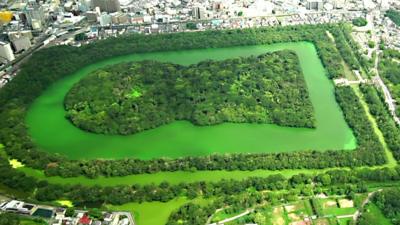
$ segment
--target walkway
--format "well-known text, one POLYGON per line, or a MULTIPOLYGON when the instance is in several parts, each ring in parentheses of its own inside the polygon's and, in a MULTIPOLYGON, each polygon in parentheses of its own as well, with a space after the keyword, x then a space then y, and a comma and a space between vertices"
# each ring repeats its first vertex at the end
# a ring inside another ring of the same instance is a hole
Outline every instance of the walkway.
POLYGON ((395 102, 396 102, 393 98, 388 88, 385 84, 381 78, 379 74, 378 66, 379 58, 379 53, 377 49, 377 56, 375 60, 374 68, 373 69, 376 75, 376 76, 373 77, 373 82, 374 82, 376 86, 380 87, 384 94, 385 100, 388 106, 388 108, 395 122, 399 125, 400 125, 400 119, 397 117, 396 112, 396 106, 395 102))
POLYGON ((254 211, 254 209, 249 209, 244 212, 240 214, 233 217, 228 218, 223 220, 216 223, 208 224, 211 225, 222 225, 229 222, 233 221, 250 213, 254 211))

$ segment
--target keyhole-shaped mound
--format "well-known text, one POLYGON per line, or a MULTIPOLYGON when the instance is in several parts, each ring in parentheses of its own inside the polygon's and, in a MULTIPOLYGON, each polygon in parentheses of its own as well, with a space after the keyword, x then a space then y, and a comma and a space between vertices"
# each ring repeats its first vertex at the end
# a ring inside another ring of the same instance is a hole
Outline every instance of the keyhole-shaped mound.
POLYGON ((124 63, 103 68, 93 72, 74 85, 65 98, 66 116, 74 125, 84 130, 96 133, 113 134, 131 134, 150 129, 178 120, 187 120, 199 126, 219 124, 224 122, 245 123, 272 123, 284 126, 303 127, 315 127, 315 119, 313 109, 297 56, 293 51, 284 50, 251 57, 230 59, 222 61, 205 61, 189 66, 185 66, 169 63, 153 61, 145 61, 124 63))

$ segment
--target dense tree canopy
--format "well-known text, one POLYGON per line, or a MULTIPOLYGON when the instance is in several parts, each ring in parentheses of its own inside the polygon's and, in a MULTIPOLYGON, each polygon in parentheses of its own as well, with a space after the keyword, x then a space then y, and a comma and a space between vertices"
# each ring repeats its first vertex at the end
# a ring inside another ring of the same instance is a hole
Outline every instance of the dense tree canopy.
POLYGON ((125 134, 134 133, 149 129, 177 120, 188 120, 197 125, 211 125, 226 122, 273 123, 284 126, 307 127, 313 127, 315 119, 303 75, 296 54, 290 51, 279 51, 254 57, 230 59, 222 61, 207 61, 186 67, 173 64, 151 61, 147 61, 119 64, 95 71, 83 79, 70 90, 65 100, 65 106, 68 112, 68 117, 74 124, 82 129, 98 133, 125 134))

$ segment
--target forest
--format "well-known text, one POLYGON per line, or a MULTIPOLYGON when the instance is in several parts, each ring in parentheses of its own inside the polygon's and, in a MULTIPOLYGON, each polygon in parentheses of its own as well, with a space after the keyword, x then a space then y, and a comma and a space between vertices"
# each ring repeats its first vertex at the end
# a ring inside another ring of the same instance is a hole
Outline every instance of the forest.
POLYGON ((25 176, 23 172, 12 169, 7 160, 0 157, 0 183, 29 194, 39 201, 52 201, 60 199, 69 199, 79 206, 83 206, 90 203, 111 204, 118 205, 130 202, 146 202, 157 201, 166 202, 178 197, 186 197, 191 200, 198 197, 209 198, 229 196, 245 193, 250 189, 257 191, 263 191, 267 190, 271 191, 288 190, 296 189, 300 192, 292 195, 309 195, 307 184, 313 184, 317 191, 320 188, 328 188, 329 194, 348 194, 364 190, 363 185, 366 182, 382 182, 399 181, 400 177, 400 167, 391 168, 371 169, 366 168, 350 170, 346 169, 333 169, 322 173, 310 175, 302 174, 294 175, 291 177, 285 177, 280 174, 272 175, 265 177, 251 177, 241 180, 225 179, 215 182, 197 182, 189 183, 171 184, 165 181, 157 185, 153 184, 139 185, 135 184, 131 185, 104 186, 64 185, 48 183, 47 181, 25 176))
POLYGON ((301 127, 315 127, 315 121, 312 104, 309 97, 305 81, 295 52, 289 51, 281 51, 251 57, 230 59, 222 61, 207 61, 186 67, 170 63, 164 63, 153 61, 130 62, 111 66, 96 71, 84 78, 71 89, 64 100, 67 116, 78 128, 97 133, 114 134, 130 134, 153 128, 179 120, 187 120, 196 125, 213 125, 225 122, 244 123, 274 123, 282 126, 301 127))
MULTIPOLYGON (((33 54, 28 61, 24 62, 18 75, 13 80, 0 90, 0 143, 4 144, 5 150, 10 157, 17 159, 26 165, 38 169, 44 169, 47 175, 76 176, 82 175, 92 177, 103 175, 108 176, 120 176, 132 174, 195 169, 204 170, 213 170, 217 169, 236 170, 310 168, 348 167, 380 165, 384 164, 386 160, 383 149, 358 101, 357 97, 353 91, 345 88, 337 91, 336 95, 338 102, 342 109, 346 120, 356 136, 358 146, 355 151, 345 151, 331 150, 320 152, 311 150, 291 153, 256 154, 238 154, 212 155, 204 157, 188 157, 176 159, 155 159, 146 161, 135 159, 111 160, 68 160, 62 155, 47 153, 35 145, 28 132, 25 122, 25 116, 30 105, 44 90, 57 80, 70 74, 84 66, 103 59, 126 54, 135 53, 184 49, 209 48, 297 41, 309 41, 314 43, 318 54, 326 69, 328 78, 334 78, 343 76, 342 56, 335 45, 327 35, 325 31, 336 28, 340 25, 302 25, 300 26, 274 27, 250 29, 211 31, 188 33, 181 33, 154 35, 130 35, 107 39, 77 48, 66 46, 59 46, 43 49, 33 54)), ((350 37, 346 30, 342 30, 347 41, 350 37)))

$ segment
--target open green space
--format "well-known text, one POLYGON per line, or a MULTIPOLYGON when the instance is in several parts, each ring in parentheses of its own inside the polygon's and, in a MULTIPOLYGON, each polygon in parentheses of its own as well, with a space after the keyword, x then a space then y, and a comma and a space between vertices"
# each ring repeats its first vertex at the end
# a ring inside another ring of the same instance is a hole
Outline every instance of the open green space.
POLYGON ((43 221, 36 220, 26 219, 22 219, 20 222, 21 225, 47 225, 47 223, 43 221))
POLYGON ((391 221, 383 215, 382 211, 373 203, 368 203, 366 206, 366 208, 363 213, 362 218, 363 221, 366 221, 366 223, 361 223, 364 224, 371 224, 388 225, 392 225, 391 221))
POLYGON ((337 224, 340 225, 351 225, 353 220, 351 217, 345 217, 347 218, 343 218, 337 219, 337 224))
POLYGON ((208 155, 215 152, 221 153, 258 152, 284 152, 310 149, 317 150, 324 150, 355 149, 356 141, 351 130, 346 123, 339 107, 336 102, 331 81, 326 77, 324 69, 313 45, 307 42, 289 43, 223 48, 136 54, 118 57, 96 63, 82 69, 68 77, 58 81, 40 96, 31 107, 27 117, 27 122, 31 136, 42 150, 65 155, 72 159, 93 158, 115 158, 133 157, 145 159, 160 157, 174 157, 208 155), (74 126, 66 119, 63 101, 66 94, 74 84, 94 70, 117 63, 150 59, 165 62, 171 62, 183 65, 189 65, 206 59, 219 60, 242 56, 259 55, 264 53, 285 49, 291 50, 297 53, 308 89, 311 101, 315 110, 316 124, 316 129, 283 127, 270 124, 240 124, 226 123, 214 126, 198 127, 184 121, 179 121, 137 134, 125 136, 115 135, 104 135, 85 132, 74 126))
POLYGON ((206 204, 209 200, 199 199, 190 200, 181 197, 165 203, 161 202, 152 202, 134 203, 130 203, 118 206, 110 205, 107 206, 109 209, 119 211, 126 211, 130 212, 134 215, 136 223, 139 225, 164 225, 166 224, 171 213, 176 210, 181 206, 187 203, 191 202, 202 205, 202 204, 206 204))

